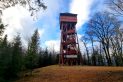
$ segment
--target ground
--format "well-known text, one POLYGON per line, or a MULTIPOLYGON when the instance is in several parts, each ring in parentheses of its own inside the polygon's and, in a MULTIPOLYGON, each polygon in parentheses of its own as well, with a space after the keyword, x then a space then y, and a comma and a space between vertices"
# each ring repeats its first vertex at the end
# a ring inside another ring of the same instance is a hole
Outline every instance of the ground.
POLYGON ((114 67, 98 66, 65 66, 51 65, 53 66, 49 66, 41 68, 36 69, 33 71, 33 75, 29 76, 26 75, 19 80, 15 81, 18 82, 123 82, 123 67, 114 67))

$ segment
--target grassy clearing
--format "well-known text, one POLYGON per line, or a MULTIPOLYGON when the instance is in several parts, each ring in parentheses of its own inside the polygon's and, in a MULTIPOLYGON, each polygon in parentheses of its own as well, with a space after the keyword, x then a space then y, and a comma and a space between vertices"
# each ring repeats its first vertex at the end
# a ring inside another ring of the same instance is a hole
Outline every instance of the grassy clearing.
POLYGON ((49 66, 37 69, 36 69, 33 71, 33 75, 31 76, 25 76, 20 79, 21 80, 15 81, 18 82, 123 82, 123 67, 109 67, 99 66, 101 67, 97 66, 64 66, 52 65, 54 66, 49 66))

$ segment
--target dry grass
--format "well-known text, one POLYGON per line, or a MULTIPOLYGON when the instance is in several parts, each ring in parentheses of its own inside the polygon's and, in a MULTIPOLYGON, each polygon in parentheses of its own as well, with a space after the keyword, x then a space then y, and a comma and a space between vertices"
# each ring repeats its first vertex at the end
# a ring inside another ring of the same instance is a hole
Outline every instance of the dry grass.
POLYGON ((96 66, 98 67, 92 66, 64 66, 52 65, 54 66, 49 66, 37 69, 36 68, 33 72, 33 75, 31 76, 26 76, 21 79, 15 82, 123 82, 123 67, 108 67, 100 66, 102 67, 96 66))

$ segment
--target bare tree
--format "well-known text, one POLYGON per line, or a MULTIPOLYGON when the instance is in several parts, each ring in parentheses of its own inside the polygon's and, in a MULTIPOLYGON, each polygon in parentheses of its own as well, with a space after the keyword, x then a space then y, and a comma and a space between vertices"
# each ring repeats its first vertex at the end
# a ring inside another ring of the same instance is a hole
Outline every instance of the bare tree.
POLYGON ((87 30, 86 32, 86 36, 88 40, 90 40, 92 48, 92 54, 94 51, 94 40, 93 33, 91 31, 87 30))
POLYGON ((110 42, 111 36, 115 34, 114 31, 114 29, 118 27, 119 21, 114 17, 110 15, 108 14, 110 13, 104 12, 102 13, 96 13, 92 18, 88 24, 89 26, 90 31, 92 32, 97 39, 99 39, 99 40, 102 44, 103 50, 104 50, 108 65, 112 65, 111 55, 109 51, 110 46, 110 42))
POLYGON ((87 41, 88 41, 86 37, 83 36, 81 39, 81 40, 83 43, 86 50, 87 60, 87 64, 90 65, 90 64, 89 51, 87 45, 87 41))
POLYGON ((123 37, 122 30, 118 28, 114 31, 116 31, 116 33, 113 37, 112 35, 111 42, 111 46, 113 51, 112 52, 115 62, 117 66, 120 65, 122 65, 123 63, 123 58, 122 54, 123 56, 122 52, 122 48, 123 42, 122 44, 123 40, 123 37))
POLYGON ((110 9, 114 12, 111 12, 115 15, 118 15, 123 16, 123 0, 111 0, 107 1, 110 2, 108 4, 110 9))
POLYGON ((90 41, 92 48, 92 53, 91 56, 92 54, 91 59, 93 65, 96 65, 96 56, 94 48, 94 39, 93 34, 90 30, 86 30, 85 34, 86 38, 87 41, 88 39, 88 44, 90 41))

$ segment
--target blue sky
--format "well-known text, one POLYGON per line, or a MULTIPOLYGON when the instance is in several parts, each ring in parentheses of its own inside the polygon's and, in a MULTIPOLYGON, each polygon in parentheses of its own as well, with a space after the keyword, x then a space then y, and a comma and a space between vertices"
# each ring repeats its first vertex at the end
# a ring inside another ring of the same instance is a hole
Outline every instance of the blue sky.
MULTIPOLYGON (((22 38, 22 42, 24 45, 22 46, 27 46, 27 41, 29 40, 30 36, 31 35, 32 35, 35 29, 38 28, 40 36, 40 41, 41 45, 43 48, 48 47, 49 49, 53 49, 53 48, 57 51, 59 51, 60 40, 60 36, 59 19, 59 14, 65 12, 78 14, 77 19, 78 22, 76 26, 77 30, 77 31, 79 38, 83 35, 84 31, 85 28, 86 30, 86 22, 90 19, 93 14, 103 8, 102 3, 105 0, 44 0, 45 4, 47 5, 47 9, 46 10, 42 10, 39 12, 33 17, 30 16, 30 12, 26 9, 18 5, 17 5, 14 7, 9 8, 3 11, 3 17, 2 15, 3 22, 4 24, 8 24, 8 28, 7 26, 4 34, 8 34, 8 40, 12 41, 13 37, 16 36, 17 33, 20 33, 22 38)), ((81 42, 80 43, 81 45, 81 42)))

